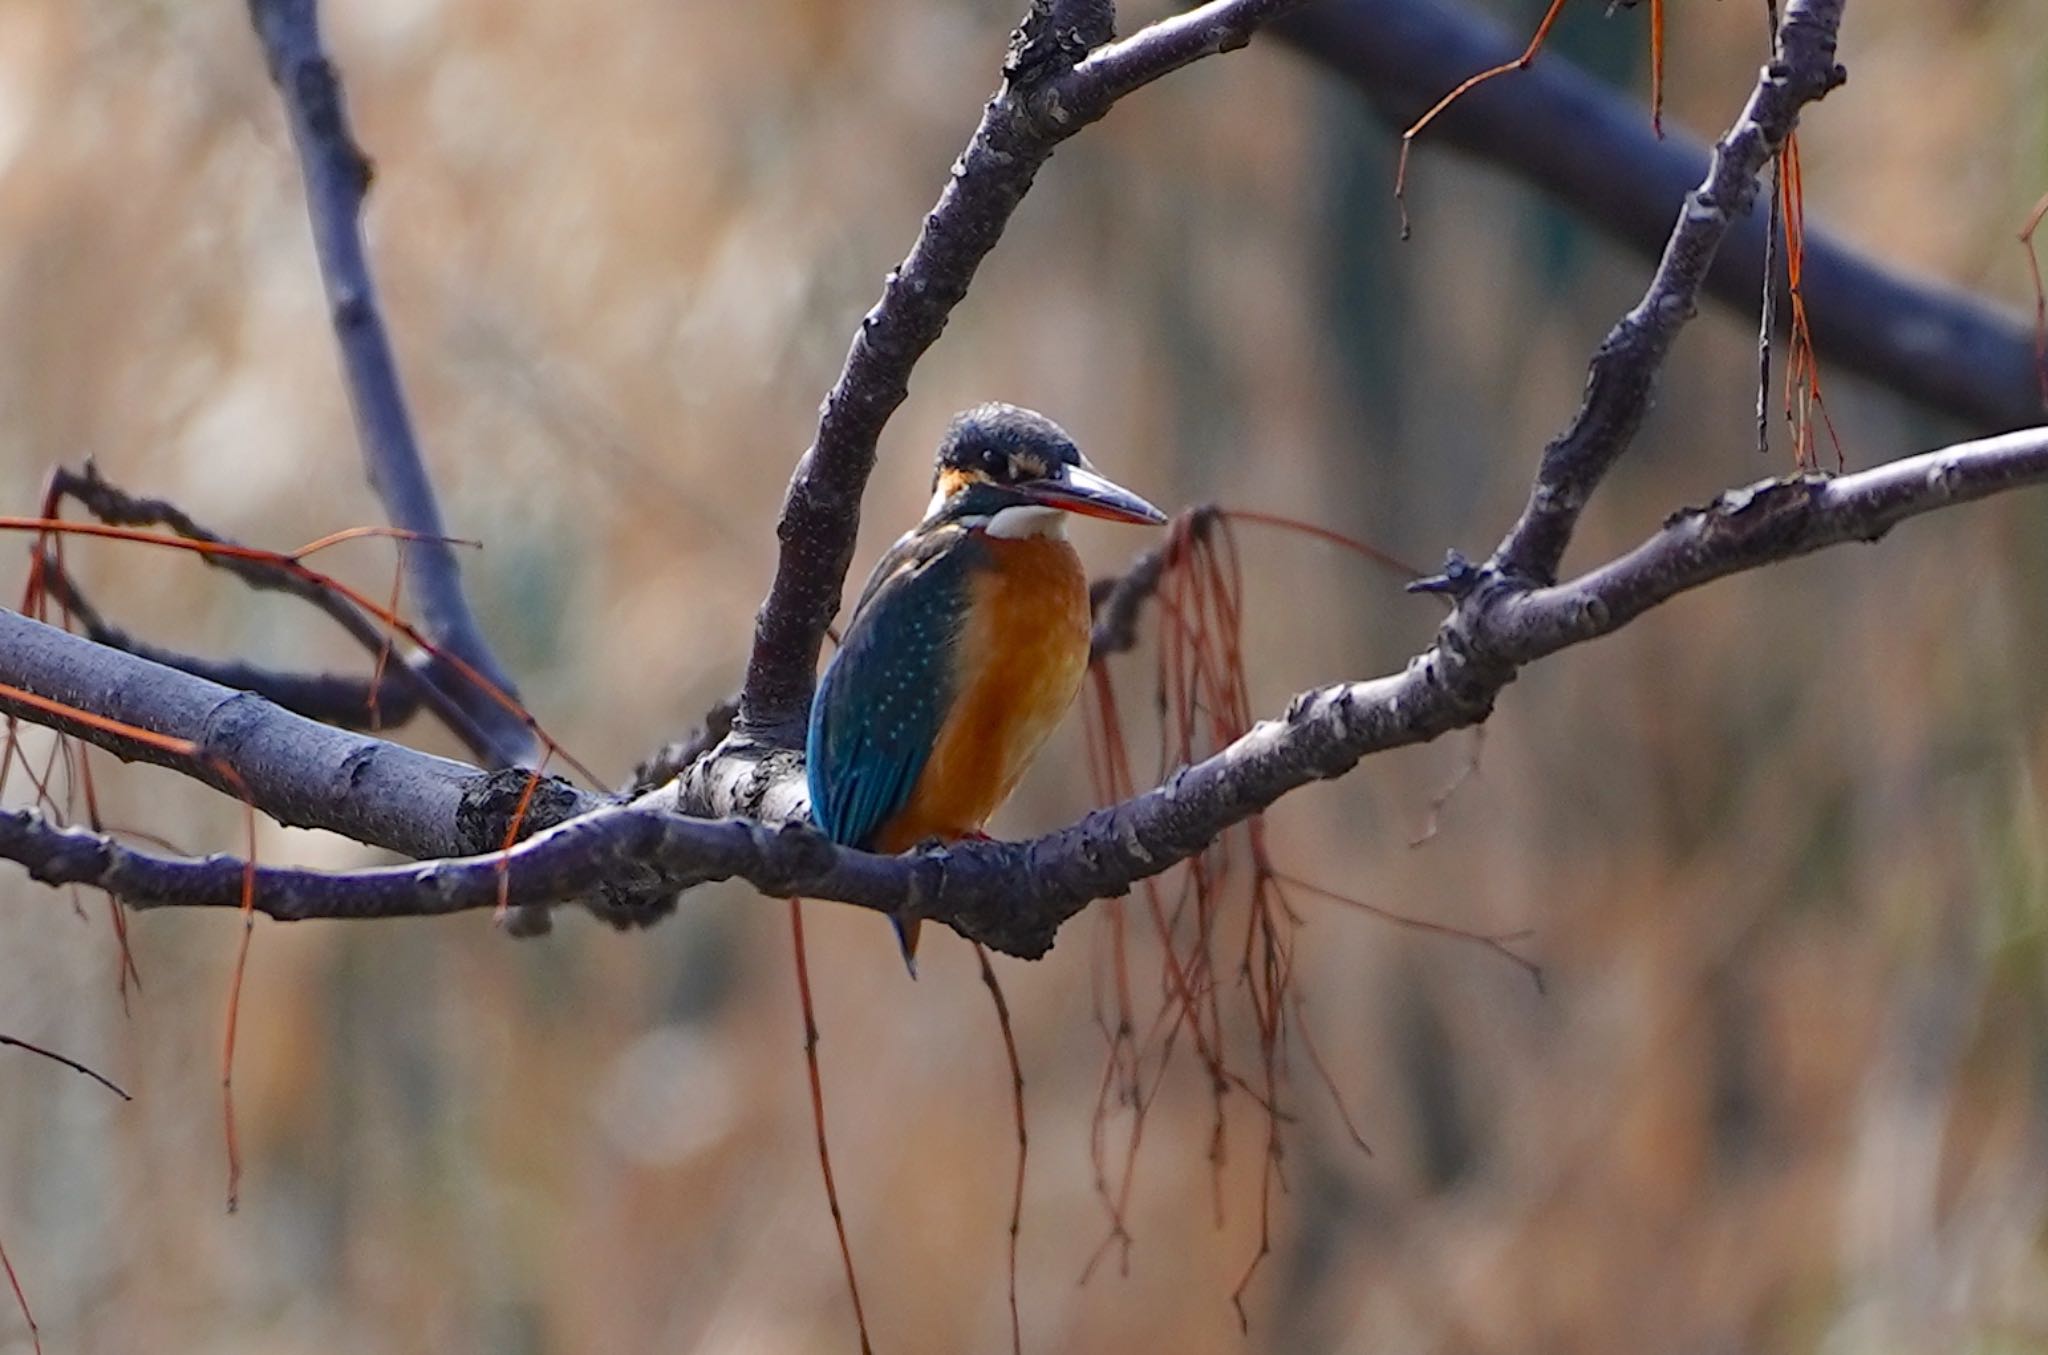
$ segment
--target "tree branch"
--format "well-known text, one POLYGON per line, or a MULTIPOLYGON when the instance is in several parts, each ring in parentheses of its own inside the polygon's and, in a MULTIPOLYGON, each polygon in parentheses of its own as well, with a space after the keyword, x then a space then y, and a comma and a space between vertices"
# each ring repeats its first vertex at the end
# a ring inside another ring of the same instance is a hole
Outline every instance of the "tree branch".
MULTIPOLYGON (((422 703, 477 757, 492 761, 492 738, 440 684, 448 681, 467 687, 468 677, 428 655, 385 662, 383 679, 373 691, 368 681, 270 672, 243 664, 217 664, 141 643, 105 621, 56 562, 45 559, 45 578, 54 593, 73 608, 96 641, 229 685, 253 690, 304 714, 361 729, 374 697, 379 724, 388 728, 404 723, 422 703), (354 682, 353 689, 334 685, 354 682)), ((116 526, 163 527, 190 540, 230 546, 239 544, 208 529, 170 501, 132 495, 104 480, 90 461, 81 473, 59 467, 49 479, 52 500, 72 499, 101 522, 116 526)), ((334 621, 370 655, 389 655, 395 636, 347 598, 271 561, 239 554, 207 554, 200 557, 208 566, 227 572, 252 590, 280 592, 308 603, 334 621)))
POLYGON ((886 276, 882 297, 861 321, 840 374, 822 406, 815 439, 795 468, 777 528, 781 551, 771 588, 759 611, 736 730, 745 741, 780 750, 800 745, 825 629, 837 611, 858 528, 860 503, 884 424, 907 395, 910 372, 941 332, 1041 167, 1059 143, 1106 113, 1118 98, 1201 57, 1244 44, 1259 25, 1299 4, 1301 0, 1214 0, 1081 56, 1086 41, 1106 35, 1106 28, 1044 27, 1058 6, 1036 3, 1013 40, 1004 78, 905 259, 886 276))
MULTIPOLYGON (((503 853, 341 874, 264 866, 256 872, 255 907, 279 919, 427 916, 498 906, 538 906, 586 895, 609 879, 634 871, 670 890, 736 876, 770 896, 831 899, 888 912, 907 910, 1009 954, 1034 957, 1048 950, 1060 925, 1094 899, 1113 896, 1199 852, 1224 831, 1310 781, 1343 775, 1362 758, 1481 722, 1520 667, 1614 631, 1663 601, 1717 579, 1851 541, 1872 541, 1906 519, 2048 480, 2048 427, 1936 450, 1842 478, 1807 476, 1762 481, 1677 516, 1633 552, 1565 584, 1527 591, 1498 578, 1460 598, 1432 646, 1396 675, 1311 690, 1216 755, 1178 771, 1162 786, 1028 843, 974 842, 891 858, 840 848, 802 824, 693 819, 642 805, 604 808, 558 825, 503 853)), ((240 906, 243 866, 231 857, 185 860, 138 851, 88 831, 56 827, 27 811, 0 814, 0 857, 18 861, 39 881, 104 888, 137 907, 240 906)))
MULTIPOLYGON (((127 759, 168 767, 234 796, 246 795, 254 808, 285 824, 321 828, 416 858, 469 854, 499 845, 507 828, 500 777, 523 784, 521 773, 489 775, 474 767, 297 716, 262 698, 109 648, 0 608, 0 682, 119 723, 196 745, 201 757, 183 757, 99 724, 60 719, 0 696, 0 712, 59 729, 127 759)), ((536 824, 546 824, 605 803, 551 778, 536 802, 536 824)))
MULTIPOLYGON (((1846 0, 1794 0, 1785 10, 1778 48, 1784 59, 1763 70, 1737 121, 1714 156, 1704 183, 1688 197, 1644 300, 1615 327, 1594 358, 1585 400, 1570 428, 1547 448, 1527 509, 1502 542, 1483 576, 1508 576, 1518 587, 1550 582, 1586 498, 1634 435, 1651 397, 1653 381, 1678 331, 1693 314, 1703 275, 1738 211, 1755 195, 1757 170, 1791 130, 1803 103, 1821 97, 1844 77, 1834 62, 1834 36, 1846 0)), ((780 738, 759 737, 746 726, 745 694, 735 737, 685 772, 664 802, 683 813, 704 817, 748 817, 776 823, 806 812, 802 759, 794 747, 802 710, 790 711, 791 726, 780 738)), ((802 568, 813 540, 791 537, 786 512, 778 584, 792 572, 814 585, 825 576, 802 568)), ((783 675, 802 678, 801 694, 807 697, 818 647, 813 636, 802 666, 783 675)), ((1483 574, 1459 562, 1463 575, 1442 584, 1440 591, 1468 591, 1483 574)), ((790 489, 792 505, 803 491, 812 454, 807 454, 790 489)), ((1072 74, 1117 52, 1110 47, 1087 59, 1072 74)), ((761 613, 763 626, 777 610, 773 592, 761 613)), ((982 121, 985 132, 1004 96, 1000 94, 982 121)), ((767 655, 757 628, 755 663, 767 655)), ((835 599, 844 559, 830 578, 835 599)), ((871 441, 859 477, 873 464, 871 441)), ((934 214, 918 246, 932 238, 934 214)), ((842 520, 850 549, 852 519, 842 520)), ((857 515, 858 486, 847 511, 857 515)))
MULTIPOLYGON (((508 695, 517 695, 472 614, 415 434, 378 302, 361 229, 361 209, 372 175, 371 164, 352 137, 339 78, 321 45, 316 0, 249 0, 251 18, 286 110, 302 173, 313 236, 369 480, 393 524, 420 535, 404 555, 410 594, 420 607, 422 627, 439 648, 459 659, 508 695)), ((453 673, 438 673, 438 683, 488 735, 493 762, 507 766, 531 760, 537 749, 530 729, 503 706, 453 673)))
MULTIPOLYGON (((1686 193, 1706 176, 1708 147, 1675 130, 1658 139, 1642 106, 1547 51, 1527 70, 1478 86, 1439 116, 1417 147, 1423 165, 1433 146, 1454 146, 1553 195, 1577 216, 1647 257, 1658 258, 1686 193)), ((2032 339, 2025 319, 1956 289, 1901 275, 1859 254, 1808 219, 1802 287, 1820 356, 1917 402, 1961 420, 1973 432, 2001 431, 2038 422, 2048 410, 2037 380, 2032 339)), ((1439 0, 1324 0, 1275 24, 1274 36, 1356 86, 1391 129, 1403 129, 1461 79, 1518 55, 1522 45, 1491 19, 1439 0)), ((1706 276, 1706 294, 1746 316, 1756 311, 1765 255, 1764 213, 1741 213, 1706 276)))
POLYGON ((1779 60, 1765 69, 1736 123, 1715 148, 1706 178, 1688 197, 1643 299, 1616 324, 1594 355, 1584 399, 1570 426, 1546 448, 1531 495, 1520 517, 1496 550, 1493 568, 1531 582, 1551 582, 1586 501, 1612 464, 1629 446, 1651 401, 1653 383, 1680 329, 1693 317, 1709 266, 1736 217, 1748 214, 1757 192, 1757 175, 1797 124, 1800 110, 1847 79, 1835 59, 1835 39, 1845 0, 1791 0, 1779 29, 1779 60))
MULTIPOLYGON (((1813 476, 1764 481, 1676 515, 1639 548, 1566 583, 1547 585, 1586 498, 1628 443, 1673 336, 1690 313, 1707 265, 1771 147, 1790 129, 1800 107, 1840 81, 1832 50, 1844 0, 1792 0, 1786 11, 1782 63, 1767 70, 1678 224, 1648 295, 1602 346, 1580 418, 1546 453, 1530 505, 1485 567, 1459 564, 1430 586, 1453 599, 1433 644, 1396 675, 1314 689, 1210 758, 1180 769, 1159 787, 1030 843, 972 843, 889 858, 838 848, 807 826, 799 755, 790 749, 751 759, 719 751, 700 759, 675 785, 623 807, 564 792, 550 811, 592 809, 504 851, 400 867, 332 874, 266 866, 256 873, 256 906, 280 918, 411 916, 496 905, 536 909, 628 882, 671 890, 735 876, 772 895, 806 894, 945 922, 967 937, 1019 956, 1043 954, 1063 922, 1085 906, 1186 859, 1296 787, 1346 773, 1363 757, 1483 721, 1520 667, 1618 628, 1654 605, 1716 579, 1851 540, 1874 540, 1903 519, 2048 479, 2048 427, 1960 445, 1835 479, 1813 476), (745 805, 752 819, 689 817, 669 806, 745 805)), ((226 760, 265 812, 426 855, 451 838, 496 845, 465 824, 483 784, 504 793, 503 779, 301 720, 266 704, 0 611, 0 681, 196 743, 199 763, 86 721, 53 722, 124 754, 148 757, 222 785, 209 760, 226 760)), ((189 861, 134 851, 101 835, 53 826, 33 813, 0 813, 0 854, 25 864, 39 880, 101 886, 139 906, 233 906, 242 902, 243 864, 226 857, 189 861)), ((1113 613, 1119 590, 1113 584, 1100 600, 1113 613)))
POLYGON ((389 663, 375 678, 333 673, 312 673, 278 670, 239 660, 217 660, 163 648, 136 637, 105 619, 53 557, 44 555, 40 563, 44 585, 50 596, 93 642, 239 690, 253 692, 297 714, 345 729, 367 731, 402 726, 416 713, 420 702, 418 675, 401 662, 389 663))

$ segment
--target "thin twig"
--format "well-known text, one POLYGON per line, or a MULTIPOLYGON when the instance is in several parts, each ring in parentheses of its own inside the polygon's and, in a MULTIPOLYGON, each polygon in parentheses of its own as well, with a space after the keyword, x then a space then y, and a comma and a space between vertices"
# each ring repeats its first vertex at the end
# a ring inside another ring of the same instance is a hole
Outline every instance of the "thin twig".
POLYGON ((1452 776, 1431 796, 1423 829, 1408 842, 1409 848, 1421 848, 1438 837, 1444 812, 1452 800, 1468 781, 1478 773, 1484 750, 1487 725, 1477 726, 1468 749, 1452 776))
POLYGON ((233 688, 254 692, 297 714, 345 729, 367 731, 393 729, 408 723, 421 704, 420 687, 400 675, 417 673, 403 665, 389 665, 381 676, 368 678, 345 674, 307 673, 275 669, 239 660, 216 660, 164 648, 139 639, 105 619, 54 557, 43 557, 43 582, 52 600, 68 611, 83 633, 94 642, 233 688))
POLYGON ((2024 251, 2035 300, 2034 311, 2034 353, 2040 387, 2041 409, 2048 413, 2048 289, 2044 284, 2035 238, 2044 218, 2048 218, 2048 194, 2044 194, 2031 209, 2019 234, 2019 240, 2024 251))
POLYGON ((1461 80, 1402 131, 1393 193, 1400 213, 1400 239, 1410 239, 1411 231, 1406 202, 1407 176, 1415 140, 1431 123, 1478 87, 1503 75, 1527 70, 1542 47, 1563 6, 1564 0, 1551 0, 1528 44, 1518 56, 1492 65, 1461 80))
MULTIPOLYGON (((1782 153, 1772 154, 1770 165, 1771 178, 1764 237, 1758 346, 1758 384, 1755 410, 1758 454, 1767 457, 1769 449, 1769 411, 1772 363, 1772 341, 1777 321, 1776 256, 1780 225, 1783 161, 1782 153)), ((1777 0, 1766 0, 1767 20, 1767 47, 1771 60, 1776 60, 1779 19, 1777 0)))
POLYGON ((974 948, 982 980, 992 998, 1011 1078, 1011 1094, 1017 1141, 1017 1160, 1013 1183, 1012 1204, 1007 1230, 1008 1244, 1007 1256, 1008 1296, 1013 1355, 1022 1355, 1021 1317, 1018 1293, 1019 1247, 1029 1142, 1026 1116, 1025 1085, 1008 1002, 984 948, 977 943, 974 948))
POLYGON ((29 1331, 34 1355, 42 1355, 43 1348, 40 1338, 40 1329, 28 1302, 26 1294, 11 1259, 6 1252, 4 1244, 0 1244, 0 1271, 4 1271, 16 1300, 17 1307, 29 1331))
POLYGON ((118 1096, 124 1101, 132 1101, 133 1097, 112 1080, 88 1066, 61 1054, 25 1040, 0 1033, 0 1046, 14 1047, 64 1066, 97 1082, 118 1096))
MULTIPOLYGON (((428 653, 418 661, 383 665, 392 680, 362 694, 377 697, 381 728, 402 726, 419 705, 426 706, 473 755, 491 764, 498 748, 493 738, 449 691, 468 684, 460 670, 428 653)), ((133 495, 105 480, 89 460, 80 472, 61 467, 51 473, 47 494, 51 503, 70 498, 103 524, 164 529, 190 540, 232 547, 241 544, 202 525, 168 500, 133 495)), ((390 630, 333 589, 321 587, 301 573, 247 553, 201 555, 208 567, 222 570, 253 590, 281 593, 305 602, 326 615, 368 653, 383 656, 391 643, 390 630)), ((233 667, 179 662, 180 656, 151 646, 122 644, 109 636, 120 632, 100 620, 100 641, 241 688, 233 667)), ((290 700, 281 703, 320 719, 335 720, 334 710, 347 704, 344 691, 307 692, 304 706, 290 700)), ((98 617, 60 567, 49 580, 53 590, 67 586, 78 611, 98 617)), ((268 695, 291 688, 290 675, 274 674, 272 685, 248 687, 268 695)), ((243 676, 254 676, 262 671, 248 667, 243 676)))
POLYGON ((1214 505, 1202 505, 1179 514, 1163 542, 1139 554, 1122 574, 1094 581, 1091 587, 1091 610, 1095 619, 1091 641, 1091 663, 1130 650, 1137 642, 1139 620, 1144 607, 1158 591, 1166 573, 1190 545, 1205 539, 1222 513, 1214 505))
POLYGON ((795 969, 804 1034, 804 1049, 815 1132, 816 1148, 829 1210, 842 1258, 845 1277, 855 1318, 862 1355, 872 1355, 872 1348, 846 1226, 835 1182, 830 1152, 818 1049, 820 1036, 809 978, 800 899, 792 897, 788 901, 795 969))

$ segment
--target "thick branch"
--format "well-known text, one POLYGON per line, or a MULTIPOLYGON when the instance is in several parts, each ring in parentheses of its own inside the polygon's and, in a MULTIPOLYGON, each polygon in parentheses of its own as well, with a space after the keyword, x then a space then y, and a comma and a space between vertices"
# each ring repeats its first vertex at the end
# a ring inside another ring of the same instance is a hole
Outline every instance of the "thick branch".
POLYGON ((1845 477, 1804 476, 1765 481, 1721 494, 1711 504, 1674 515, 1662 530, 1634 550, 1569 582, 1509 598, 1495 618, 1500 644, 1509 654, 1536 657, 1610 632, 1671 597, 1721 577, 1852 541, 1875 542, 1907 518, 2048 480, 2048 428, 2032 428, 1934 451, 1845 477))
MULTIPOLYGON (((1438 117, 1418 143, 1418 169, 1425 184, 1431 148, 1455 146, 1551 194, 1580 218, 1650 258, 1659 257, 1684 196, 1706 176, 1708 147, 1675 130, 1659 139, 1641 105, 1547 51, 1528 70, 1477 87, 1438 117)), ((1859 372, 1886 388, 1986 433, 2024 426, 2047 414, 2036 373, 2032 338, 2024 318, 1949 287, 1901 275, 1857 253, 1808 217, 1802 285, 1809 319, 1823 362, 1859 372)), ((1517 56, 1524 40, 1463 5, 1427 0, 1324 0, 1276 23, 1274 35, 1357 86, 1392 130, 1401 130, 1465 77, 1517 56)), ((1764 212, 1742 214, 1707 275, 1707 295, 1747 316, 1757 307, 1765 251, 1764 212)), ((1426 199, 1418 223, 1427 230, 1426 199)))
MULTIPOLYGON (((1900 521, 2027 485, 2048 483, 2048 427, 1943 449, 1837 479, 1813 476, 1761 482, 1676 516, 1638 549, 1571 582, 1527 592, 1498 578, 1460 599, 1433 646, 1396 675, 1312 690, 1211 758, 1179 770, 1164 785, 1045 837, 1022 843, 977 842, 901 857, 878 857, 837 847, 804 826, 687 818, 648 807, 608 807, 563 824, 500 854, 342 874, 264 867, 257 872, 256 906, 278 918, 422 916, 496 906, 501 896, 522 907, 584 896, 607 879, 638 872, 673 889, 735 876, 774 896, 803 895, 942 920, 967 937, 1020 956, 1043 954, 1062 923, 1095 898, 1113 896, 1199 852, 1219 834, 1309 781, 1343 775, 1363 757, 1480 722, 1520 667, 1617 629, 1659 602, 1717 579, 1845 542, 1875 540, 1900 521)), ((239 906, 243 871, 234 859, 181 860, 135 851, 89 832, 53 827, 31 813, 0 814, 0 855, 23 863, 37 879, 107 888, 135 906, 239 906)))
MULTIPOLYGON (((196 745, 202 757, 187 757, 96 724, 58 719, 0 696, 0 712, 61 729, 122 757, 168 767, 236 796, 246 793, 255 808, 285 824, 326 829, 417 858, 465 854, 497 844, 504 824, 482 809, 493 779, 474 767, 299 717, 249 692, 236 690, 100 645, 0 608, 0 682, 102 717, 196 745)), ((575 794, 550 781, 550 820, 602 804, 596 797, 575 794)))
POLYGON ((909 373, 938 337, 1041 167, 1061 141, 1105 114, 1118 98, 1205 55, 1243 45, 1257 27, 1301 0, 1214 0, 1077 59, 1080 42, 1059 41, 1036 30, 1047 8, 1036 4, 1013 43, 1003 85, 985 107, 980 122, 906 258, 886 276, 882 297, 861 321, 838 379, 824 401, 814 442, 796 465, 778 526, 781 553, 772 587, 758 614, 737 729, 750 741, 791 749, 800 742, 823 637, 839 603, 858 528, 860 502, 883 426, 907 395, 909 373))
MULTIPOLYGON (((516 690, 493 655, 471 610, 423 460, 378 302, 361 230, 361 207, 372 177, 371 164, 352 137, 338 75, 322 49, 315 0, 250 0, 251 17, 286 110, 306 189, 312 231, 369 480, 393 524, 421 535, 404 553, 409 593, 420 609, 422 627, 439 648, 459 659, 508 695, 516 690)), ((469 683, 451 682, 446 690, 490 736, 494 761, 505 766, 529 760, 536 751, 532 733, 515 715, 469 683)))

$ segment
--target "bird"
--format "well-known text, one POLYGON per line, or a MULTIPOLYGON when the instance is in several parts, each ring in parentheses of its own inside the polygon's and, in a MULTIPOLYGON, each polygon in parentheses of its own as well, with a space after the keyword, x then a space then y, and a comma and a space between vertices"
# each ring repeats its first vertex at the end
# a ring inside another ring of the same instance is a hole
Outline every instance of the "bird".
MULTIPOLYGON (((816 687, 807 730, 806 769, 812 819, 837 844, 890 855, 929 843, 979 837, 1080 690, 1092 641, 1087 575, 1064 530, 1072 514, 1150 526, 1168 521, 1158 508, 1099 474, 1064 430, 1042 414, 1010 404, 986 403, 954 416, 937 447, 930 501, 922 520, 883 555, 865 584, 837 651, 816 687)), ((919 920, 893 917, 906 966, 915 978, 919 920)))

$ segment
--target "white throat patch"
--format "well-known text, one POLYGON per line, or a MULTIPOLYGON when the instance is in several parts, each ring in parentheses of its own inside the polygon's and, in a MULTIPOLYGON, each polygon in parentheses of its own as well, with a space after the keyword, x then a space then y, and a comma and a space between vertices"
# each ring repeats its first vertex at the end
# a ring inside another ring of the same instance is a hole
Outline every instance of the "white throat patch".
POLYGON ((1040 505, 1018 505, 1001 509, 988 520, 987 532, 990 536, 1004 539, 1041 538, 1064 538, 1066 513, 1057 508, 1040 505))

